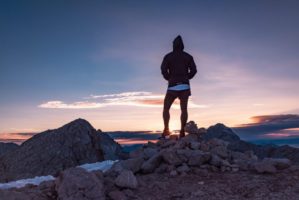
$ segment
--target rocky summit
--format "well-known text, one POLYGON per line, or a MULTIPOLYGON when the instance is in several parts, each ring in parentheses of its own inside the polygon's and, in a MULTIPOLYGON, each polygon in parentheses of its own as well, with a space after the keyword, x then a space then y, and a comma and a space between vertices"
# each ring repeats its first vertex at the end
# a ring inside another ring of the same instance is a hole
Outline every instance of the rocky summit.
MULTIPOLYGON (((31 199, 42 200, 52 200, 56 199, 67 200, 71 199, 82 200, 100 199, 115 200, 127 200, 131 199, 144 200, 170 200, 174 199, 189 200, 208 199, 213 200, 248 199, 279 200, 283 199, 294 200, 299 199, 299 167, 286 158, 260 158, 251 150, 243 152, 231 150, 228 146, 235 140, 227 141, 214 137, 208 137, 208 131, 204 129, 198 129, 193 126, 190 132, 186 137, 179 139, 173 136, 168 139, 159 140, 155 143, 150 142, 131 152, 128 159, 117 161, 107 172, 97 171, 88 172, 78 168, 70 168, 59 173, 54 180, 44 182, 37 186, 30 185, 17 189, 0 190, 0 196, 8 200, 17 199, 21 196, 23 200, 31 199)), ((221 138, 221 134, 214 131, 222 131, 222 128, 215 128, 212 133, 221 138)), ((226 132, 231 130, 222 125, 226 132)))
POLYGON ((91 163, 109 159, 113 160, 118 159, 122 151, 120 146, 106 134, 97 131, 91 126, 89 122, 83 119, 77 119, 57 129, 46 131, 35 135, 31 138, 27 140, 19 146, 12 146, 13 150, 9 150, 0 157, 0 182, 6 182, 19 179, 28 178, 45 175, 54 175, 61 171, 71 167, 86 163, 91 163))

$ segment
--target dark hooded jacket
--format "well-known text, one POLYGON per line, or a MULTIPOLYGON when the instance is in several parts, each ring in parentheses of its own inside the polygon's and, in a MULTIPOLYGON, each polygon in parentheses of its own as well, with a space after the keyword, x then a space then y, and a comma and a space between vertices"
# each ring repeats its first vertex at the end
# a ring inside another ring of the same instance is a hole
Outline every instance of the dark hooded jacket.
POLYGON ((169 53, 165 56, 161 65, 161 71, 163 76, 168 82, 168 87, 171 87, 180 84, 190 84, 189 80, 192 79, 197 72, 196 66, 192 56, 187 53, 183 51, 184 47, 184 45, 181 36, 177 36, 173 42, 173 51, 169 53))

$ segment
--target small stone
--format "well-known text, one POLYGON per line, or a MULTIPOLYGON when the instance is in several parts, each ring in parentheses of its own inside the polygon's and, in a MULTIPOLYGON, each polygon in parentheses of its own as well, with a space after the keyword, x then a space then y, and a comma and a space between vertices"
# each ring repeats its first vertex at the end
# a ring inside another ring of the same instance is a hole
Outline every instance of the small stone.
POLYGON ((182 161, 175 152, 176 151, 171 150, 167 150, 162 153, 163 160, 167 163, 171 165, 175 165, 176 166, 182 164, 182 161))
POLYGON ((190 148, 194 150, 198 150, 200 147, 200 143, 195 141, 191 141, 193 142, 190 142, 190 148))
POLYGON ((199 150, 194 150, 196 151, 193 151, 189 159, 188 164, 188 165, 193 166, 199 166, 208 162, 211 158, 211 154, 206 152, 203 152, 199 150))
POLYGON ((170 177, 171 175, 172 177, 177 176, 177 171, 176 170, 172 170, 170 173, 170 177))
POLYGON ((134 189, 138 187, 138 184, 137 180, 132 171, 127 170, 123 170, 117 178, 116 177, 115 184, 118 186, 124 188, 129 188, 134 189))
POLYGON ((176 141, 174 140, 169 140, 167 141, 163 144, 160 146, 163 148, 167 148, 176 144, 176 141))
POLYGON ((239 170, 239 168, 237 167, 233 167, 232 170, 232 172, 238 172, 239 170))
POLYGON ((177 171, 180 173, 186 173, 190 171, 190 168, 185 164, 183 164, 183 165, 177 168, 177 171))
POLYGON ((145 160, 146 159, 147 160, 153 156, 158 153, 158 149, 156 148, 145 148, 143 152, 145 160))
POLYGON ((273 164, 274 163, 264 160, 263 161, 254 163, 253 167, 254 167, 255 170, 259 173, 276 173, 276 169, 273 164))
POLYGON ((199 181, 198 183, 199 185, 203 185, 204 183, 204 181, 199 181))
POLYGON ((148 160, 144 162, 143 163, 141 167, 142 172, 145 173, 150 173, 154 171, 160 164, 162 160, 161 152, 159 152, 159 153, 153 156, 148 160))

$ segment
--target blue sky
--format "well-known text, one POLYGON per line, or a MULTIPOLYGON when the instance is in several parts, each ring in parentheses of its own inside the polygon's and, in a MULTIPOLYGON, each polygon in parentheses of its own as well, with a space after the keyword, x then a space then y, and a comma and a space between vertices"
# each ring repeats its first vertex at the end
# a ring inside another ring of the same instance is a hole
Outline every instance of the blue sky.
MULTIPOLYGON (((201 126, 207 126, 220 122, 233 126, 250 123, 251 117, 263 115, 298 114, 299 85, 299 38, 299 5, 298 1, 183 1, 127 1, 10 1, 0 1, 0 132, 38 131, 57 127, 79 117, 87 119, 96 127, 105 130, 158 130, 162 129, 161 102, 166 90, 166 84, 160 73, 160 66, 163 56, 171 50, 172 40, 180 33, 183 38, 186 51, 193 55, 198 68, 198 75, 191 81, 192 95, 188 118, 195 121, 201 126)), ((173 129, 179 128, 179 110, 173 108, 171 123, 173 129)))

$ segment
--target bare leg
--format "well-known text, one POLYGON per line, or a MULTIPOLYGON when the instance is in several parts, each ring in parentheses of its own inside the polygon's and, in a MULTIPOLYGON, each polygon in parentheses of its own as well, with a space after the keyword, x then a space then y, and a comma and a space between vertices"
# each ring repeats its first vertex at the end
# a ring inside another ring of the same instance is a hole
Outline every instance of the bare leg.
POLYGON ((184 95, 180 97, 180 101, 181 113, 181 118, 180 116, 181 122, 181 127, 180 136, 183 137, 185 136, 185 131, 184 129, 186 125, 188 118, 188 113, 187 108, 189 95, 184 95))
POLYGON ((176 98, 176 97, 170 94, 171 93, 166 93, 166 95, 164 99, 163 117, 164 123, 164 132, 165 130, 169 130, 170 113, 169 112, 170 108, 172 104, 176 98))

